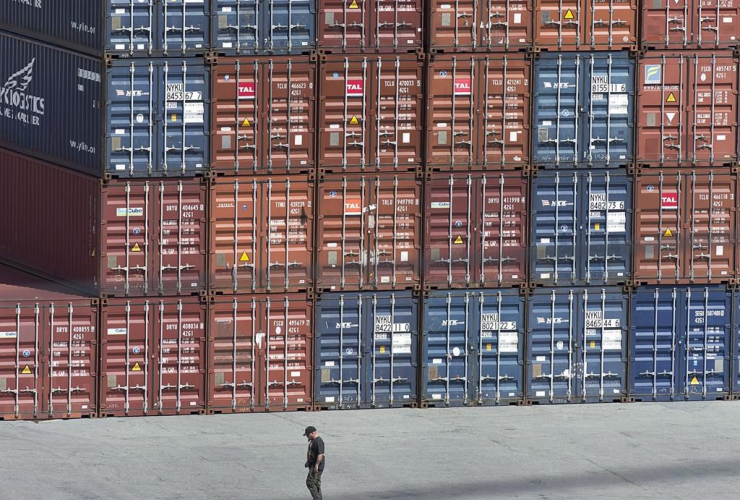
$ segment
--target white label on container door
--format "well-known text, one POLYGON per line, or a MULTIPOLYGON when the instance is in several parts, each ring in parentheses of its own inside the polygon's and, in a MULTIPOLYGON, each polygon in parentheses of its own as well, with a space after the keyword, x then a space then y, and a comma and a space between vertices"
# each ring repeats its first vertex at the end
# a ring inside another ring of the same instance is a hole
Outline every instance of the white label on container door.
POLYGON ((602 311, 586 311, 584 314, 585 324, 585 328, 589 329, 600 328, 621 328, 621 320, 618 318, 603 318, 602 311))
POLYGON ((333 403, 335 400, 335 398, 333 397, 325 397, 325 402, 329 403, 333 403))
POLYGON ((402 251, 401 254, 401 262, 408 262, 409 251, 402 251))
POLYGON ((291 373, 291 377, 299 377, 301 376, 301 372, 299 371, 292 371, 291 373))
POLYGON ((731 17, 723 17, 723 23, 733 23, 733 18, 731 17))
POLYGON ((609 114, 618 115, 628 115, 628 94, 621 94, 613 94, 609 96, 609 114))
MULTIPOLYGON (((166 100, 169 101, 183 101, 183 83, 173 83, 167 85, 166 100)), ((186 91, 184 94, 184 101, 203 101, 203 96, 202 92, 198 91, 186 91)))
POLYGON ((542 123, 543 126, 550 126, 552 125, 552 121, 546 120, 545 119, 542 123))
POLYGON ((13 331, 9 331, 11 332, 0 332, 0 339, 15 339, 17 336, 17 332, 13 331))
POLYGON ((123 44, 116 44, 115 47, 116 50, 125 50, 125 45, 123 44))
POLYGON ((544 391, 536 391, 536 397, 544 397, 546 396, 546 392, 544 391))
POLYGON ((725 141, 726 139, 726 135, 722 134, 718 134, 720 135, 717 135, 717 141, 725 141))
POLYGON ((392 348, 394 354, 411 354, 411 333, 394 333, 392 336, 392 348))
POLYGON ((116 208, 116 216, 120 217, 124 217, 128 216, 133 217, 138 217, 143 216, 143 208, 116 208))
POLYGON ((541 362, 543 362, 547 360, 546 357, 547 356, 536 356, 536 361, 541 362))
POLYGON ((294 145, 299 146, 303 145, 302 134, 296 134, 295 136, 294 145))
POLYGON ((510 132, 510 142, 516 142, 518 133, 517 131, 512 131, 514 132, 510 132))
POLYGON ((611 200, 607 202, 607 195, 604 193, 591 193, 589 196, 589 210, 624 210, 625 206, 624 201, 619 201, 611 200))
POLYGON ((126 13, 126 9, 121 8, 117 8, 116 10, 115 8, 115 14, 121 15, 126 13))
POLYGON ((441 122, 437 124, 438 129, 439 128, 447 128, 448 124, 445 122, 441 122))
POLYGON ((126 134, 126 130, 124 129, 115 129, 115 132, 113 132, 117 135, 124 135, 126 134))
POLYGON ((432 202, 431 204, 431 208, 434 209, 449 209, 450 207, 450 202, 432 202))
POLYGON ((189 102, 185 103, 184 114, 184 123, 204 123, 204 103, 200 102, 189 102))
POLYGON ((604 330, 602 340, 603 350, 621 350, 622 346, 622 330, 610 329, 608 330, 604 330))
POLYGON ((432 399, 437 400, 438 400, 442 399, 442 395, 437 393, 436 393, 432 395, 432 399))
POLYGON ((402 142, 406 144, 410 143, 410 133, 403 133, 402 136, 402 142))
POLYGON ((714 248, 716 248, 716 255, 718 256, 722 256, 724 252, 723 251, 723 245, 718 245, 714 248))
POLYGON ((521 24, 521 20, 522 18, 521 13, 515 13, 514 16, 514 23, 517 24, 521 24))
POLYGON ((326 361, 324 366, 329 367, 333 367, 335 366, 335 362, 333 361, 326 361))
POLYGON ((224 132, 228 132, 232 131, 232 128, 230 127, 221 127, 220 130, 224 132))
POLYGON ((550 244, 551 242, 550 238, 541 238, 540 243, 543 244, 550 244))
POLYGON ((433 364, 442 364, 443 362, 444 361, 440 358, 434 358, 433 360, 433 364))
POLYGON ((125 328, 111 328, 107 329, 107 334, 110 335, 126 335, 127 333, 127 329, 125 328))
POLYGON ((516 331, 507 331, 505 332, 501 332, 499 338, 499 352, 504 353, 518 353, 518 335, 516 331))
POLYGON ((342 127, 338 124, 330 124, 329 127, 331 129, 338 129, 342 127))
POLYGON ((226 42, 222 43, 222 48, 232 48, 232 43, 230 42, 226 42))
POLYGON ((384 315, 380 316, 376 316, 375 321, 375 332, 400 333, 407 333, 411 331, 409 323, 395 323, 391 326, 391 319, 390 315, 384 315))
POLYGON ((481 315, 481 329, 485 332, 492 331, 505 330, 509 331, 516 330, 517 326, 515 321, 500 321, 499 318, 498 313, 485 313, 481 315))
POLYGON ((231 12, 231 7, 224 6, 222 9, 222 12, 231 12))
POLYGON ((607 232, 626 232, 626 216, 625 212, 607 212, 607 232))
MULTIPOLYGON (((592 94, 597 93, 627 93, 627 87, 626 83, 617 84, 611 83, 610 84, 608 75, 592 75, 592 85, 591 90, 592 94)), ((624 94, 625 98, 626 103, 626 94, 624 94)), ((611 105, 611 98, 610 103, 611 105)))

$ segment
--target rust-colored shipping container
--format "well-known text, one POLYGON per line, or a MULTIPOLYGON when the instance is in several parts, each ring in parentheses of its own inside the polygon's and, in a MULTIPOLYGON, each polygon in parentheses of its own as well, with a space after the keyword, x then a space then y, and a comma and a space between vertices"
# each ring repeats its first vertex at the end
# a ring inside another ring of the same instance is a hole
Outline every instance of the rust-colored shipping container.
POLYGON ((532 47, 533 25, 532 2, 525 0, 459 0, 454 2, 447 0, 429 0, 429 37, 430 43, 429 48, 432 53, 447 52, 509 51, 525 50, 532 47))
POLYGON ((206 359, 206 299, 195 297, 173 297, 164 299, 126 298, 106 299, 101 306, 101 365, 100 416, 126 416, 200 414, 205 413, 206 359))
POLYGON ((526 284, 526 251, 528 243, 528 178, 516 171, 496 174, 460 174, 438 175, 427 181, 425 188, 426 218, 424 272, 424 283, 427 288, 460 288, 516 286, 526 284))
POLYGON ((638 136, 637 153, 639 166, 690 167, 736 166, 738 158, 738 59, 730 51, 688 52, 649 53, 639 61, 637 110, 638 136))
POLYGON ((98 344, 97 340, 98 300, 75 295, 56 286, 2 266, 0 270, 0 419, 37 419, 93 417, 97 415, 97 372, 98 344))
POLYGON ((315 83, 316 61, 309 56, 271 56, 266 57, 232 58, 219 58, 214 66, 213 76, 212 147, 212 168, 217 171, 246 174, 298 173, 307 172, 314 168, 314 139, 316 90, 315 83))
POLYGON ((266 411, 286 411, 311 408, 312 398, 311 391, 313 331, 313 301, 303 294, 261 296, 247 295, 224 296, 212 298, 209 318, 208 413, 232 413, 266 411))
POLYGON ((382 176, 339 175, 327 176, 319 182, 317 229, 317 268, 316 273, 317 289, 324 291, 351 291, 384 289, 388 290, 414 288, 420 286, 421 248, 421 181, 408 175, 382 176))
POLYGON ((524 54, 507 54, 503 55, 437 55, 428 64, 427 155, 427 167, 432 170, 497 169, 523 168, 529 162, 530 140, 530 86, 531 62, 524 54))
POLYGON ((706 169, 685 171, 678 169, 666 169, 659 172, 643 172, 637 177, 635 219, 634 275, 637 284, 711 284, 730 283, 736 276, 736 248, 737 176, 722 169, 706 169))
POLYGON ((537 50, 582 50, 586 51, 607 50, 637 49, 638 19, 638 0, 535 0, 534 14, 535 36, 535 46, 537 50))
POLYGON ((313 284, 313 210, 314 182, 306 176, 275 176, 262 178, 241 177, 216 177, 211 183, 209 236, 210 260, 210 290, 219 293, 258 292, 311 291, 313 284))
POLYGON ((713 49, 733 47, 740 45, 740 4, 733 0, 703 0, 694 2, 690 0, 653 0, 643 2, 641 21, 642 28, 641 47, 646 48, 671 49, 713 49))
POLYGON ((318 24, 318 48, 328 53, 364 53, 413 52, 421 49, 423 42, 422 22, 423 0, 395 0, 391 2, 380 0, 319 0, 317 20, 318 24))
POLYGON ((395 172, 414 171, 420 168, 423 154, 422 145, 423 123, 423 56, 411 54, 407 55, 363 56, 326 56, 321 59, 320 68, 319 165, 325 172, 395 172))

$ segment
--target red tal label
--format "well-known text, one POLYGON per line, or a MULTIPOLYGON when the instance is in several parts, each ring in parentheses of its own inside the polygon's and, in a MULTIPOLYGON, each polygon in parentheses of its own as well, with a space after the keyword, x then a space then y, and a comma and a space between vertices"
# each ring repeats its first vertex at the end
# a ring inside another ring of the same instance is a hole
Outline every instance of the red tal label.
POLYGON ((238 85, 239 89, 238 91, 239 99, 255 99, 256 92, 255 91, 255 87, 253 82, 240 82, 238 85))
POLYGON ((346 95, 349 97, 362 97, 364 94, 364 81, 361 79, 351 79, 346 81, 346 95))
POLYGON ((676 193, 665 193, 661 195, 661 209, 670 209, 674 210, 678 209, 678 197, 676 193))
POLYGON ((455 79, 454 86, 455 86, 454 93, 456 95, 471 95, 471 79, 467 78, 459 78, 455 79))
POLYGON ((349 198, 344 201, 345 216, 357 216, 362 215, 361 198, 349 198))

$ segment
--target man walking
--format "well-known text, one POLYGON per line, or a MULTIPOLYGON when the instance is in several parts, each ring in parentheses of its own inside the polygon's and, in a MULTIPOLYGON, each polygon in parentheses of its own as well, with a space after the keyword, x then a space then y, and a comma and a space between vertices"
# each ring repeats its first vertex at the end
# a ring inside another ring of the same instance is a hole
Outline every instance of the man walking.
POLYGON ((304 466, 309 469, 306 483, 313 500, 322 500, 321 483, 321 476, 325 467, 324 443, 323 439, 319 436, 318 432, 315 427, 310 426, 305 429, 304 436, 308 437, 308 445, 307 460, 304 466))

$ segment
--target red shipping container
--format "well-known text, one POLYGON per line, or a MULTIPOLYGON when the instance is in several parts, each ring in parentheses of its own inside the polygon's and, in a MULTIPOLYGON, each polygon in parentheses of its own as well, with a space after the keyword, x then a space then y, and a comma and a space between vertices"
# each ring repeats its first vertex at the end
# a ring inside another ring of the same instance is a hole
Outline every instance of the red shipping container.
POLYGON ((249 295, 224 296, 212 298, 209 319, 208 413, 231 413, 265 411, 286 411, 311 408, 312 388, 313 303, 305 294, 259 296, 249 295))
POLYGON ((164 299, 138 299, 111 298, 103 302, 101 308, 101 369, 100 410, 101 416, 126 416, 200 414, 205 413, 206 357, 206 305, 201 297, 173 297, 164 299))
POLYGON ((642 32, 641 45, 645 48, 674 49, 704 49, 708 50, 738 46, 740 42, 740 4, 732 0, 703 0, 695 2, 688 0, 653 0, 644 2, 642 6, 642 32))

